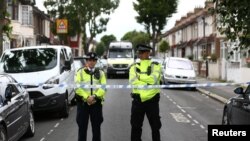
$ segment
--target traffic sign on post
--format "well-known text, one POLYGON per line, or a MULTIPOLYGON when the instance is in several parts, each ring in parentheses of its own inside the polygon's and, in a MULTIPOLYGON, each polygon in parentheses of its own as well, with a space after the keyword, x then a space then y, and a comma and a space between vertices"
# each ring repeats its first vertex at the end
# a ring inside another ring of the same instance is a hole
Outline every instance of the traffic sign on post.
POLYGON ((56 21, 56 25, 57 29, 56 27, 57 31, 57 34, 67 34, 68 32, 68 23, 67 19, 57 19, 56 21))

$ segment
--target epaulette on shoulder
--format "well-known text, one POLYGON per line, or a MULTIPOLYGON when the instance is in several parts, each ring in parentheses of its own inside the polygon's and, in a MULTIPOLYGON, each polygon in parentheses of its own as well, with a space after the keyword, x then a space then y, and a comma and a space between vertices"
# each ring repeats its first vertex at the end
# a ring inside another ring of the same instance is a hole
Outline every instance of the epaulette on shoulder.
POLYGON ((157 62, 153 61, 152 64, 159 65, 159 62, 157 62))
POLYGON ((84 67, 82 67, 78 69, 77 72, 81 70, 82 69, 84 69, 84 67))

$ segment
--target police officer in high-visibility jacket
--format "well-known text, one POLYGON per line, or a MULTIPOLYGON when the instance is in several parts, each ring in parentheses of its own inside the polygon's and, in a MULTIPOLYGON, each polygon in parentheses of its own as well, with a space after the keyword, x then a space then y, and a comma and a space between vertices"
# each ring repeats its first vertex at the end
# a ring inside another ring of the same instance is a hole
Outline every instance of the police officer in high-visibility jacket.
MULTIPOLYGON (((152 131, 152 140, 155 141, 160 141, 160 132, 161 124, 159 112, 160 89, 158 88, 143 89, 141 88, 133 88, 132 91, 131 96, 133 99, 132 103, 131 116, 131 120, 130 122, 132 127, 131 132, 131 141, 141 141, 142 130, 143 122, 145 113, 147 117, 152 131)), ((160 64, 156 62, 152 62, 149 58, 151 47, 144 45, 137 45, 138 58, 139 56, 140 60, 141 61, 132 65, 129 71, 129 82, 131 85, 138 86, 144 85, 145 86, 154 85, 158 85, 160 84, 161 72, 161 64, 160 64)))
MULTIPOLYGON (((76 92, 77 106, 77 115, 76 120, 79 128, 78 133, 78 141, 86 141, 87 139, 87 134, 88 124, 89 118, 90 118, 92 129, 92 134, 93 136, 92 141, 101 141, 101 125, 103 121, 102 105, 104 100, 104 97, 106 92, 105 88, 90 88, 78 87, 75 92, 76 92)), ((79 69, 76 74, 75 78, 75 82, 81 86, 88 85, 105 85, 106 83, 106 79, 105 75, 103 71, 96 68, 95 67, 98 58, 97 57, 96 53, 91 52, 87 54, 86 63, 86 67, 82 68, 79 69)))

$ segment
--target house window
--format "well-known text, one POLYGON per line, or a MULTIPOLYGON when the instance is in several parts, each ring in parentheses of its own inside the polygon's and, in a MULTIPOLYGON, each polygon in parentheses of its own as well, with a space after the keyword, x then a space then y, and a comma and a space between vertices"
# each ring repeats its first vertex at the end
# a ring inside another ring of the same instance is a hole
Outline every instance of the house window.
POLYGON ((32 7, 31 7, 28 5, 22 5, 22 24, 25 25, 32 25, 33 24, 32 21, 32 7))
POLYGON ((8 0, 8 6, 7 10, 10 15, 11 19, 14 20, 18 20, 18 2, 12 0, 8 0))

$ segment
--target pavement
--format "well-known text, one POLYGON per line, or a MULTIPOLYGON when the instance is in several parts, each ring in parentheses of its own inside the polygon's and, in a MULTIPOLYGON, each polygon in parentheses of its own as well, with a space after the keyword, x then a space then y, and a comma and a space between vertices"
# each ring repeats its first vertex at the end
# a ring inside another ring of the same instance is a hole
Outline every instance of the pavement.
MULTIPOLYGON (((206 87, 197 87, 197 91, 199 91, 199 92, 208 96, 222 103, 226 103, 227 102, 229 98, 236 96, 235 92, 234 94, 234 89, 240 86, 241 85, 235 85, 231 86, 222 86, 206 87)), ((198 77, 197 79, 197 83, 203 83, 201 84, 206 83, 222 83, 222 82, 214 80, 206 79, 207 78, 198 77)), ((229 82, 224 82, 227 83, 229 82)))

